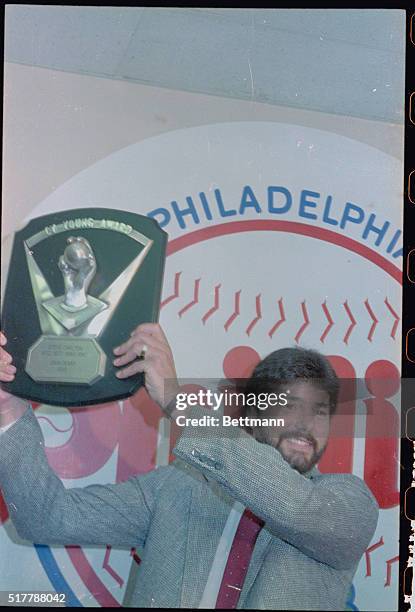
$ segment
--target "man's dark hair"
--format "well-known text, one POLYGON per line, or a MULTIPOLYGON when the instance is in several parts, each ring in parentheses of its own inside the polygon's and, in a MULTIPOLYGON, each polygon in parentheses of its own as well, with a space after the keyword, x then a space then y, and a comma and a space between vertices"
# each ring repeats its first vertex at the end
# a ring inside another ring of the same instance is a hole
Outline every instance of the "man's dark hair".
POLYGON ((302 381, 311 382, 328 393, 330 404, 330 415, 334 414, 336 409, 339 391, 339 380, 333 368, 326 357, 315 350, 297 347, 279 349, 271 353, 256 366, 251 376, 244 386, 245 393, 277 392, 280 387, 288 383, 302 381))

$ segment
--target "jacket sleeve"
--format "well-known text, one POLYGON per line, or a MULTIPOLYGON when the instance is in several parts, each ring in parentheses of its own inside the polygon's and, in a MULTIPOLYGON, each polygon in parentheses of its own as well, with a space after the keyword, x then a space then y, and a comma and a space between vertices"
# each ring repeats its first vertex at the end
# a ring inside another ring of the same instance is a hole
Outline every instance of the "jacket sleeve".
MULTIPOLYGON (((356 476, 347 474, 321 475, 311 479, 294 470, 275 448, 257 441, 239 427, 220 425, 216 427, 187 427, 180 437, 173 452, 176 456, 198 468, 209 478, 218 482, 235 499, 241 502, 265 521, 266 528, 314 559, 338 569, 351 569, 358 563, 374 534, 378 517, 378 506, 374 497, 364 482, 356 476)), ((198 419, 207 412, 197 407, 190 410, 187 416, 198 419)))
POLYGON ((30 407, 20 419, 0 435, 0 485, 14 526, 22 538, 42 544, 85 545, 111 545, 121 547, 132 547, 144 545, 157 492, 168 475, 169 467, 163 467, 147 474, 133 477, 122 483, 103 485, 92 485, 81 488, 66 488, 49 465, 44 448, 44 438, 33 411, 30 407))

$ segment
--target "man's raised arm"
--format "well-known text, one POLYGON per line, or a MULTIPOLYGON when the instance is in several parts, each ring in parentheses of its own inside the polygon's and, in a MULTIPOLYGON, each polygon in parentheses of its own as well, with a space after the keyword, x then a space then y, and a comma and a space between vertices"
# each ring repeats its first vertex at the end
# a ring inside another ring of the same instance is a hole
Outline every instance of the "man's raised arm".
MULTIPOLYGON (((44 448, 44 437, 30 405, 0 389, 0 427, 5 427, 0 436, 0 487, 8 507, 11 520, 20 536, 31 541, 42 544, 91 545, 101 544, 125 547, 142 547, 146 537, 156 494, 166 475, 165 467, 140 477, 133 477, 123 483, 104 485, 91 485, 84 488, 66 489, 48 463, 44 448)), ((0 381, 8 382, 14 378, 10 356, 4 348, 6 340, 2 334, 0 352, 0 381)))

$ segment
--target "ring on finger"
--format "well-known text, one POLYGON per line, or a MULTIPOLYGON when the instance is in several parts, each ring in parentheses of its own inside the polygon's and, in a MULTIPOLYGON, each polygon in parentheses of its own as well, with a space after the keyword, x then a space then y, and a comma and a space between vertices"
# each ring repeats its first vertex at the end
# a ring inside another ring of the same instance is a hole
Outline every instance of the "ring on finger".
POLYGON ((142 359, 145 359, 146 355, 147 353, 148 355, 148 347, 144 342, 140 355, 138 356, 142 359))

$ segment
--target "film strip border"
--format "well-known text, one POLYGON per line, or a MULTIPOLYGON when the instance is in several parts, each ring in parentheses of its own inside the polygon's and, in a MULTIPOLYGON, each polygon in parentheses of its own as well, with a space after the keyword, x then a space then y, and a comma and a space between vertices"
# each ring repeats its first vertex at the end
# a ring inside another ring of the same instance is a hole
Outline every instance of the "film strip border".
MULTIPOLYGON (((415 8, 406 10, 407 24, 406 50, 405 151, 404 176, 404 254, 402 332, 402 379, 415 379, 415 239, 413 231, 415 227, 415 8)), ((401 441, 401 490, 400 511, 401 518, 400 533, 400 577, 399 610, 415 610, 414 575, 413 569, 414 559, 415 525, 415 398, 409 393, 402 393, 402 429, 403 433, 401 441)))

